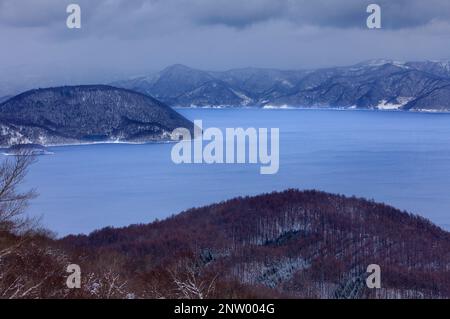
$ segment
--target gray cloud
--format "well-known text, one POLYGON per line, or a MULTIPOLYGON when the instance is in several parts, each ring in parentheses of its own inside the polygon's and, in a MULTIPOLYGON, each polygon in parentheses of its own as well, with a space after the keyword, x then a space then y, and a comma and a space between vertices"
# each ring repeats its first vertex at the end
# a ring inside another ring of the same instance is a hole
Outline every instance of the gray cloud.
POLYGON ((383 17, 384 27, 390 29, 408 28, 422 26, 437 20, 450 21, 450 2, 445 0, 313 0, 245 0, 217 0, 213 1, 203 0, 191 0, 194 8, 193 18, 200 22, 214 24, 221 24, 233 27, 240 27, 275 19, 280 20, 286 19, 300 25, 309 25, 325 27, 350 28, 364 28, 367 17, 366 9, 369 4, 375 3, 381 6, 383 17))
POLYGON ((217 0, 213 1, 199 0, 192 0, 190 13, 194 22, 207 25, 223 25, 231 27, 236 27, 240 28, 270 20, 281 19, 286 19, 289 7, 289 1, 282 0, 278 1, 268 0, 246 0, 242 1, 226 0, 217 0))
POLYGON ((384 27, 393 29, 423 26, 437 20, 450 21, 450 2, 446 0, 312 0, 94 0, 0 0, 0 23, 16 27, 45 27, 64 20, 65 7, 70 3, 79 3, 83 9, 85 21, 94 23, 96 29, 113 29, 117 31, 122 25, 118 21, 126 21, 128 25, 133 26, 137 24, 142 27, 149 27, 162 22, 169 24, 176 18, 179 22, 204 25, 221 25, 240 28, 273 20, 287 20, 296 24, 324 27, 349 28, 364 28, 367 15, 365 9, 369 3, 378 3, 382 8, 384 27))
POLYGON ((41 0, 38 5, 37 1, 27 0, 15 1, 5 0, 0 0, 0 25, 22 28, 39 27, 45 27, 50 26, 59 19, 61 19, 61 11, 65 13, 65 7, 63 3, 52 0, 41 0))
POLYGON ((223 69, 248 66, 286 68, 307 68, 349 64, 373 58, 390 58, 402 60, 450 59, 450 0, 226 0, 0 0, 0 41, 4 49, 0 51, 0 96, 16 84, 27 83, 31 86, 62 83, 105 82, 112 78, 141 74, 160 69, 170 64, 179 63, 206 69, 223 69), (382 7, 382 30, 368 30, 365 26, 367 15, 366 6, 373 1, 382 7), (70 3, 79 3, 82 9, 82 30, 70 30, 66 28, 66 6, 70 3))

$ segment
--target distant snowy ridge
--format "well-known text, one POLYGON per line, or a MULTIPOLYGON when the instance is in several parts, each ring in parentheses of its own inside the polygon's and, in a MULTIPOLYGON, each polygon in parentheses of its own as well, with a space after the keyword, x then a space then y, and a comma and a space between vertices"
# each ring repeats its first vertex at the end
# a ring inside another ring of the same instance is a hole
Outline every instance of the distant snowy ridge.
POLYGON ((299 106, 305 107, 324 108, 397 110, 432 110, 443 111, 450 110, 450 61, 430 61, 406 62, 383 59, 376 59, 345 67, 338 67, 313 70, 284 70, 249 68, 237 69, 221 72, 202 71, 181 65, 173 65, 154 75, 115 82, 114 85, 134 90, 154 97, 174 107, 240 107, 253 106, 269 108, 287 108, 299 106))

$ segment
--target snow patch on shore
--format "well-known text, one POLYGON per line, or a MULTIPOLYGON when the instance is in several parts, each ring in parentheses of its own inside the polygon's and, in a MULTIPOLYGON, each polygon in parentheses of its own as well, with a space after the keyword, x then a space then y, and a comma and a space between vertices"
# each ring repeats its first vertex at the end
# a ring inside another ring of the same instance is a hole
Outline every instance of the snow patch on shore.
POLYGON ((390 103, 386 101, 388 100, 381 100, 377 106, 376 107, 377 109, 382 110, 398 110, 401 108, 413 99, 414 98, 408 97, 400 97, 396 100, 400 103, 394 104, 396 103, 390 103))
POLYGON ((263 106, 263 109, 295 109, 295 107, 284 104, 285 105, 272 105, 268 104, 263 106))

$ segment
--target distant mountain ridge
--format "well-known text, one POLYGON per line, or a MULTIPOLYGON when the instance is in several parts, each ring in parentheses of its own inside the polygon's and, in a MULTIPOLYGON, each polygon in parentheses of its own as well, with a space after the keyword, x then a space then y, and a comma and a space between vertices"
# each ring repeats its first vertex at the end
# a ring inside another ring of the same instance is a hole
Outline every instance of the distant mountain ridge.
POLYGON ((264 107, 280 107, 285 106, 302 107, 409 110, 422 111, 450 111, 450 62, 429 61, 417 62, 402 62, 390 60, 373 60, 346 67, 338 67, 309 70, 286 71, 273 69, 245 68, 221 72, 201 71, 179 64, 171 66, 158 73, 112 83, 116 86, 134 90, 154 97, 172 106, 185 107, 253 106, 264 107))
POLYGON ((0 104, 0 146, 7 146, 22 143, 48 145, 99 142, 145 142, 171 139, 171 133, 175 128, 184 127, 193 130, 193 124, 168 106, 146 95, 121 88, 102 85, 87 85, 85 86, 71 86, 32 90, 18 95, 0 104))

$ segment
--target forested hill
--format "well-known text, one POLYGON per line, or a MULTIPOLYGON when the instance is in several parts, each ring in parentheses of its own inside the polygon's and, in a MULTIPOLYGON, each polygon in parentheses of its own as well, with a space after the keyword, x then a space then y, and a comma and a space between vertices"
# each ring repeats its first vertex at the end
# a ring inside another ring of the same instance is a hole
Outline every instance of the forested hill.
POLYGON ((192 130, 193 124, 175 111, 163 103, 143 94, 124 89, 101 85, 88 85, 86 86, 71 86, 31 90, 18 95, 0 104, 0 146, 5 146, 17 144, 37 144, 46 145, 118 141, 125 142, 145 142, 171 139, 170 134, 175 128, 182 127, 192 130))
POLYGON ((247 297, 376 298, 395 298, 450 297, 450 234, 422 218, 398 210, 389 206, 358 198, 352 198, 315 191, 290 190, 280 193, 266 194, 254 197, 238 198, 214 205, 189 210, 166 220, 144 225, 135 225, 118 229, 108 228, 94 232, 88 236, 69 236, 61 241, 67 249, 85 255, 84 264, 113 259, 122 266, 116 269, 128 283, 129 290, 146 297, 176 297, 182 294, 179 282, 193 275, 209 297, 247 297), (370 264, 379 264, 382 271, 382 289, 368 289, 365 285, 366 268, 370 264), (216 289, 206 291, 213 284, 216 289))

